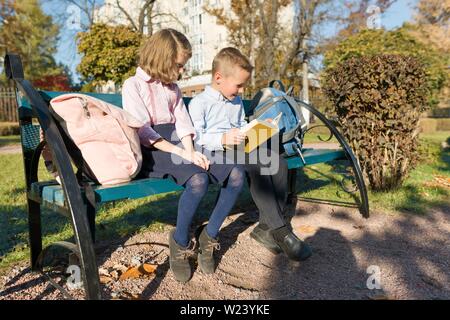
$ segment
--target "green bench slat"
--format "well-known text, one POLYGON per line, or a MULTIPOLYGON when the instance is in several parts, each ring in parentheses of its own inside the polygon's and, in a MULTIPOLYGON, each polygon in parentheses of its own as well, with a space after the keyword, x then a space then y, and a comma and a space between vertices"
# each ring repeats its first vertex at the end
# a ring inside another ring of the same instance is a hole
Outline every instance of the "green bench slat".
MULTIPOLYGON (((110 186, 93 186, 97 203, 104 203, 117 200, 128 199, 136 199, 148 196, 170 192, 178 191, 183 189, 170 179, 142 179, 127 183, 110 186)), ((46 182, 40 182, 32 184, 30 196, 34 199, 44 204, 46 203, 64 207, 64 194, 61 186, 53 181, 48 181, 46 182)))
MULTIPOLYGON (((104 203, 117 200, 128 199, 135 199, 158 194, 183 190, 183 188, 179 186, 171 179, 142 179, 127 183, 110 186, 94 186, 94 190, 97 203, 104 203)), ((64 194, 61 186, 54 182, 40 182, 32 184, 30 196, 37 201, 52 206, 64 207, 64 194)), ((303 154, 307 165, 342 159, 346 159, 343 150, 327 149, 305 149, 303 154)), ((299 168, 305 166, 299 157, 291 157, 287 159, 289 169, 299 168)))
MULTIPOLYGON (((309 165, 337 160, 342 160, 347 159, 344 151, 337 149, 304 149, 303 154, 306 164, 309 165)), ((297 156, 291 157, 286 159, 288 163, 288 168, 291 169, 299 168, 305 166, 301 158, 297 156)))

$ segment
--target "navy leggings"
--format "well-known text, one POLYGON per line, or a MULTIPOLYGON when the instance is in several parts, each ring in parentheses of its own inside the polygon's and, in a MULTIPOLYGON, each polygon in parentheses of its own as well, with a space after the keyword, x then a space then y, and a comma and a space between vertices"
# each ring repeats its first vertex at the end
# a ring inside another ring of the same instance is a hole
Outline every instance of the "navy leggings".
MULTIPOLYGON (((176 230, 174 234, 174 239, 180 246, 187 247, 189 243, 189 228, 192 222, 195 212, 196 212, 201 200, 208 190, 209 178, 206 173, 196 173, 185 184, 185 189, 179 200, 176 230)), ((227 179, 222 187, 214 209, 210 217, 206 230, 208 234, 211 238, 217 238, 221 225, 230 212, 235 203, 244 183, 245 172, 240 166, 236 166, 231 171, 227 179)))

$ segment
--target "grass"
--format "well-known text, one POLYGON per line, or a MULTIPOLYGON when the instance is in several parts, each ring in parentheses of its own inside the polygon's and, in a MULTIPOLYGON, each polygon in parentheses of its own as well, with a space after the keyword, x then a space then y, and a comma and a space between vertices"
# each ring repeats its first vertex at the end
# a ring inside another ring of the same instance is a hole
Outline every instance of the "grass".
MULTIPOLYGON (((398 190, 386 192, 373 192, 369 190, 369 203, 371 210, 393 213, 404 212, 402 213, 426 214, 430 209, 440 207, 450 207, 450 189, 434 181, 437 176, 450 178, 450 151, 441 151, 440 144, 450 136, 449 130, 420 136, 420 146, 421 160, 416 168, 410 172, 409 176, 398 190)), ((307 167, 300 171, 297 180, 297 185, 300 192, 299 196, 304 198, 323 199, 337 202, 354 203, 355 195, 344 192, 339 184, 343 176, 338 172, 346 172, 346 162, 336 161, 332 163, 323 163, 307 167)))
MULTIPOLYGON (((426 214, 431 207, 449 206, 450 193, 448 188, 426 185, 437 175, 450 177, 450 153, 441 151, 438 145, 450 136, 450 132, 439 132, 435 134, 424 135, 420 138, 421 144, 421 151, 425 159, 417 168, 412 171, 402 188, 392 192, 380 193, 369 192, 369 196, 371 209, 384 212, 404 212, 420 214, 426 214)), ((29 259, 25 186, 22 159, 20 154, 0 155, 0 223, 0 272, 21 261, 29 259)), ((97 235, 99 240, 126 237, 138 232, 150 230, 162 230, 169 225, 174 225, 176 220, 178 193, 170 193, 131 201, 122 201, 108 204, 100 208, 97 217, 97 235)), ((342 176, 337 173, 345 170, 345 163, 340 162, 316 164, 298 172, 297 188, 301 197, 316 198, 353 204, 355 199, 352 195, 342 191, 339 182, 342 176)), ((43 224, 44 245, 59 240, 66 240, 72 238, 72 230, 65 217, 43 210, 42 216, 43 224)), ((217 194, 217 187, 212 187, 199 208, 198 222, 207 219, 217 194)), ((240 196, 234 211, 241 211, 253 206, 249 192, 246 188, 240 196)), ((49 178, 41 163, 40 170, 41 180, 49 178)), ((317 142, 314 138, 309 141, 317 142)))

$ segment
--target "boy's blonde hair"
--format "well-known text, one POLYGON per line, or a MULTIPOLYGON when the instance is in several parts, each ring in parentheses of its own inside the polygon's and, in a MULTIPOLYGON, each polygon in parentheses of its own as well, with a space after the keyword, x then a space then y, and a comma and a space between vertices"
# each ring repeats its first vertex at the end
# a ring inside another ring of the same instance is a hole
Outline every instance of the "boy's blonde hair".
POLYGON ((162 29, 154 34, 144 42, 140 49, 139 56, 139 65, 148 75, 165 83, 171 83, 176 81, 179 75, 176 61, 180 53, 186 57, 190 58, 192 54, 192 48, 187 38, 180 32, 173 29, 162 29))
POLYGON ((221 50, 214 58, 212 65, 212 72, 213 76, 216 72, 220 71, 224 76, 228 76, 232 74, 234 67, 239 67, 251 73, 254 67, 251 64, 248 58, 244 55, 237 49, 232 47, 228 47, 221 50))

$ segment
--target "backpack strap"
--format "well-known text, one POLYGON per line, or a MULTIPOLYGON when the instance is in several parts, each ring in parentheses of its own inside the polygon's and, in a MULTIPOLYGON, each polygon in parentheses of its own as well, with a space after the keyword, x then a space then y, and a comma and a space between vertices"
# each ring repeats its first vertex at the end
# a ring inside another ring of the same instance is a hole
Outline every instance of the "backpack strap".
POLYGON ((277 80, 273 80, 269 82, 269 87, 274 88, 274 84, 277 83, 279 87, 279 90, 283 92, 287 92, 285 90, 285 88, 282 82, 281 81, 276 79, 277 80))

